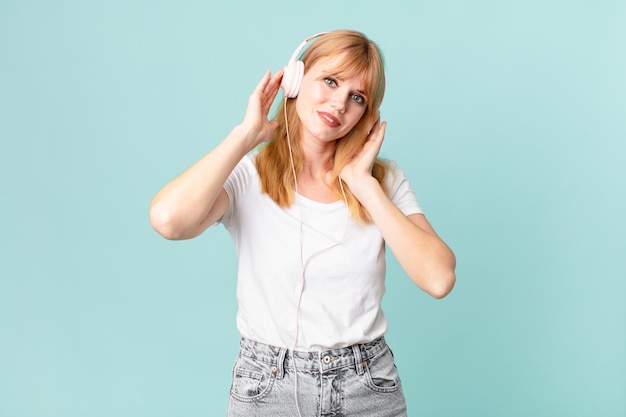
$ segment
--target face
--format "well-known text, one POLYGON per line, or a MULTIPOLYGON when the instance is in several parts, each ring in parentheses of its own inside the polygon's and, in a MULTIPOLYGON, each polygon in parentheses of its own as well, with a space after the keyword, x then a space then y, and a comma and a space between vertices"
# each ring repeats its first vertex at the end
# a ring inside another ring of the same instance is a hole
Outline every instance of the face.
POLYGON ((359 121, 367 109, 366 95, 364 91, 364 77, 341 78, 333 74, 333 70, 341 60, 341 56, 319 59, 304 75, 296 103, 296 110, 303 126, 303 139, 324 142, 331 142, 346 135, 359 121))

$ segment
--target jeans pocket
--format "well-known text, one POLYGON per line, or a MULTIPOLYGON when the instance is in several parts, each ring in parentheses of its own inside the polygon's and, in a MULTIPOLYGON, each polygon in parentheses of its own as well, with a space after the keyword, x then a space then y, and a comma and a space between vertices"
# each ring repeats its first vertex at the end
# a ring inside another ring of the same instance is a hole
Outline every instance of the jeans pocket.
POLYGON ((240 355, 237 359, 233 370, 232 381, 230 393, 233 398, 245 402, 253 402, 263 398, 269 394, 274 383, 276 374, 273 370, 270 365, 261 362, 257 362, 250 358, 240 355))
POLYGON ((371 358, 366 361, 366 379, 368 387, 376 392, 383 393, 389 393, 398 391, 401 388, 399 374, 394 362, 394 357, 389 348, 385 348, 382 352, 371 358))

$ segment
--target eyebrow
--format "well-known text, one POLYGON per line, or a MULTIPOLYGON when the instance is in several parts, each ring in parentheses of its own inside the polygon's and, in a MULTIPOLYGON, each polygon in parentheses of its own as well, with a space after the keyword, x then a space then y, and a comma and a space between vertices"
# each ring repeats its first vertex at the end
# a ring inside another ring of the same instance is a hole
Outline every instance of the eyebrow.
MULTIPOLYGON (((366 97, 368 97, 367 93, 363 90, 361 89, 357 89, 353 91, 355 92, 362 95, 366 97)), ((334 77, 338 80, 342 82, 346 80, 340 76, 336 74, 329 74, 329 75, 334 77)))

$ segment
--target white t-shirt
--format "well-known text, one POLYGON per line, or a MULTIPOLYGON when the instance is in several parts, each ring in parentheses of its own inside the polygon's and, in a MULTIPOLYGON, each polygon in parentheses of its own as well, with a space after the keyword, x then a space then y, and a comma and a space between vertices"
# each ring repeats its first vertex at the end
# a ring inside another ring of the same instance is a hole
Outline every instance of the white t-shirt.
MULTIPOLYGON (((228 178, 224 186, 230 201, 229 207, 221 221, 229 232, 235 245, 238 261, 237 297, 238 301, 237 326, 241 336, 263 343, 305 351, 315 351, 369 342, 384 334, 387 329, 387 320, 380 306, 385 289, 385 243, 376 225, 354 222, 343 200, 327 204, 314 201, 300 195, 290 208, 281 208, 265 194, 261 193, 259 179, 253 155, 244 157, 228 178)), ((391 167, 387 176, 389 195, 394 204, 406 215, 422 212, 408 179, 395 163, 389 162, 391 167)))

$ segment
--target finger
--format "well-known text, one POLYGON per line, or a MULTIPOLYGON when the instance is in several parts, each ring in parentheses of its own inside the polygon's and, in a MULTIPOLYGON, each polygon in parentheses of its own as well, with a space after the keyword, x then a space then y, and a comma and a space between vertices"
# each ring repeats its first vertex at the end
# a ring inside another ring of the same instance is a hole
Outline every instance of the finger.
POLYGON ((262 94, 264 91, 270 80, 270 73, 271 72, 267 71, 266 72, 255 88, 253 94, 262 94))
POLYGON ((377 126, 376 130, 371 133, 366 144, 366 152, 371 156, 376 157, 380 151, 384 138, 386 127, 386 122, 382 122, 381 124, 377 126))
POLYGON ((376 141, 380 143, 379 147, 379 149, 381 145, 382 147, 382 143, 384 139, 386 130, 387 123, 388 122, 384 121, 380 123, 378 128, 377 131, 377 137, 376 141))
POLYGON ((275 99, 278 94, 282 79, 283 75, 283 70, 280 70, 269 79, 265 86, 263 90, 263 94, 262 98, 263 102, 263 108, 269 108, 275 99))
POLYGON ((368 132, 368 135, 374 134, 379 128, 380 124, 380 114, 381 113, 377 112, 376 118, 372 124, 368 132))
POLYGON ((384 135, 386 127, 386 122, 383 122, 376 124, 370 132, 367 139, 369 141, 381 141, 384 137, 384 135))
POLYGON ((374 115, 374 120, 370 128, 370 133, 379 125, 380 121, 380 112, 381 111, 377 110, 375 116, 374 115))
POLYGON ((283 76, 284 72, 283 70, 279 70, 272 76, 269 83, 267 88, 271 91, 276 90, 279 88, 282 81, 283 76))
POLYGON ((272 101, 278 93, 278 89, 280 88, 280 84, 282 80, 283 71, 281 70, 273 75, 264 86, 263 93, 264 97, 272 101))
POLYGON ((269 91, 269 98, 272 103, 278 94, 281 84, 283 76, 283 71, 281 70, 273 76, 268 87, 269 91))
POLYGON ((380 122, 377 127, 376 130, 376 135, 380 137, 381 141, 385 136, 385 130, 387 130, 387 122, 380 122))

